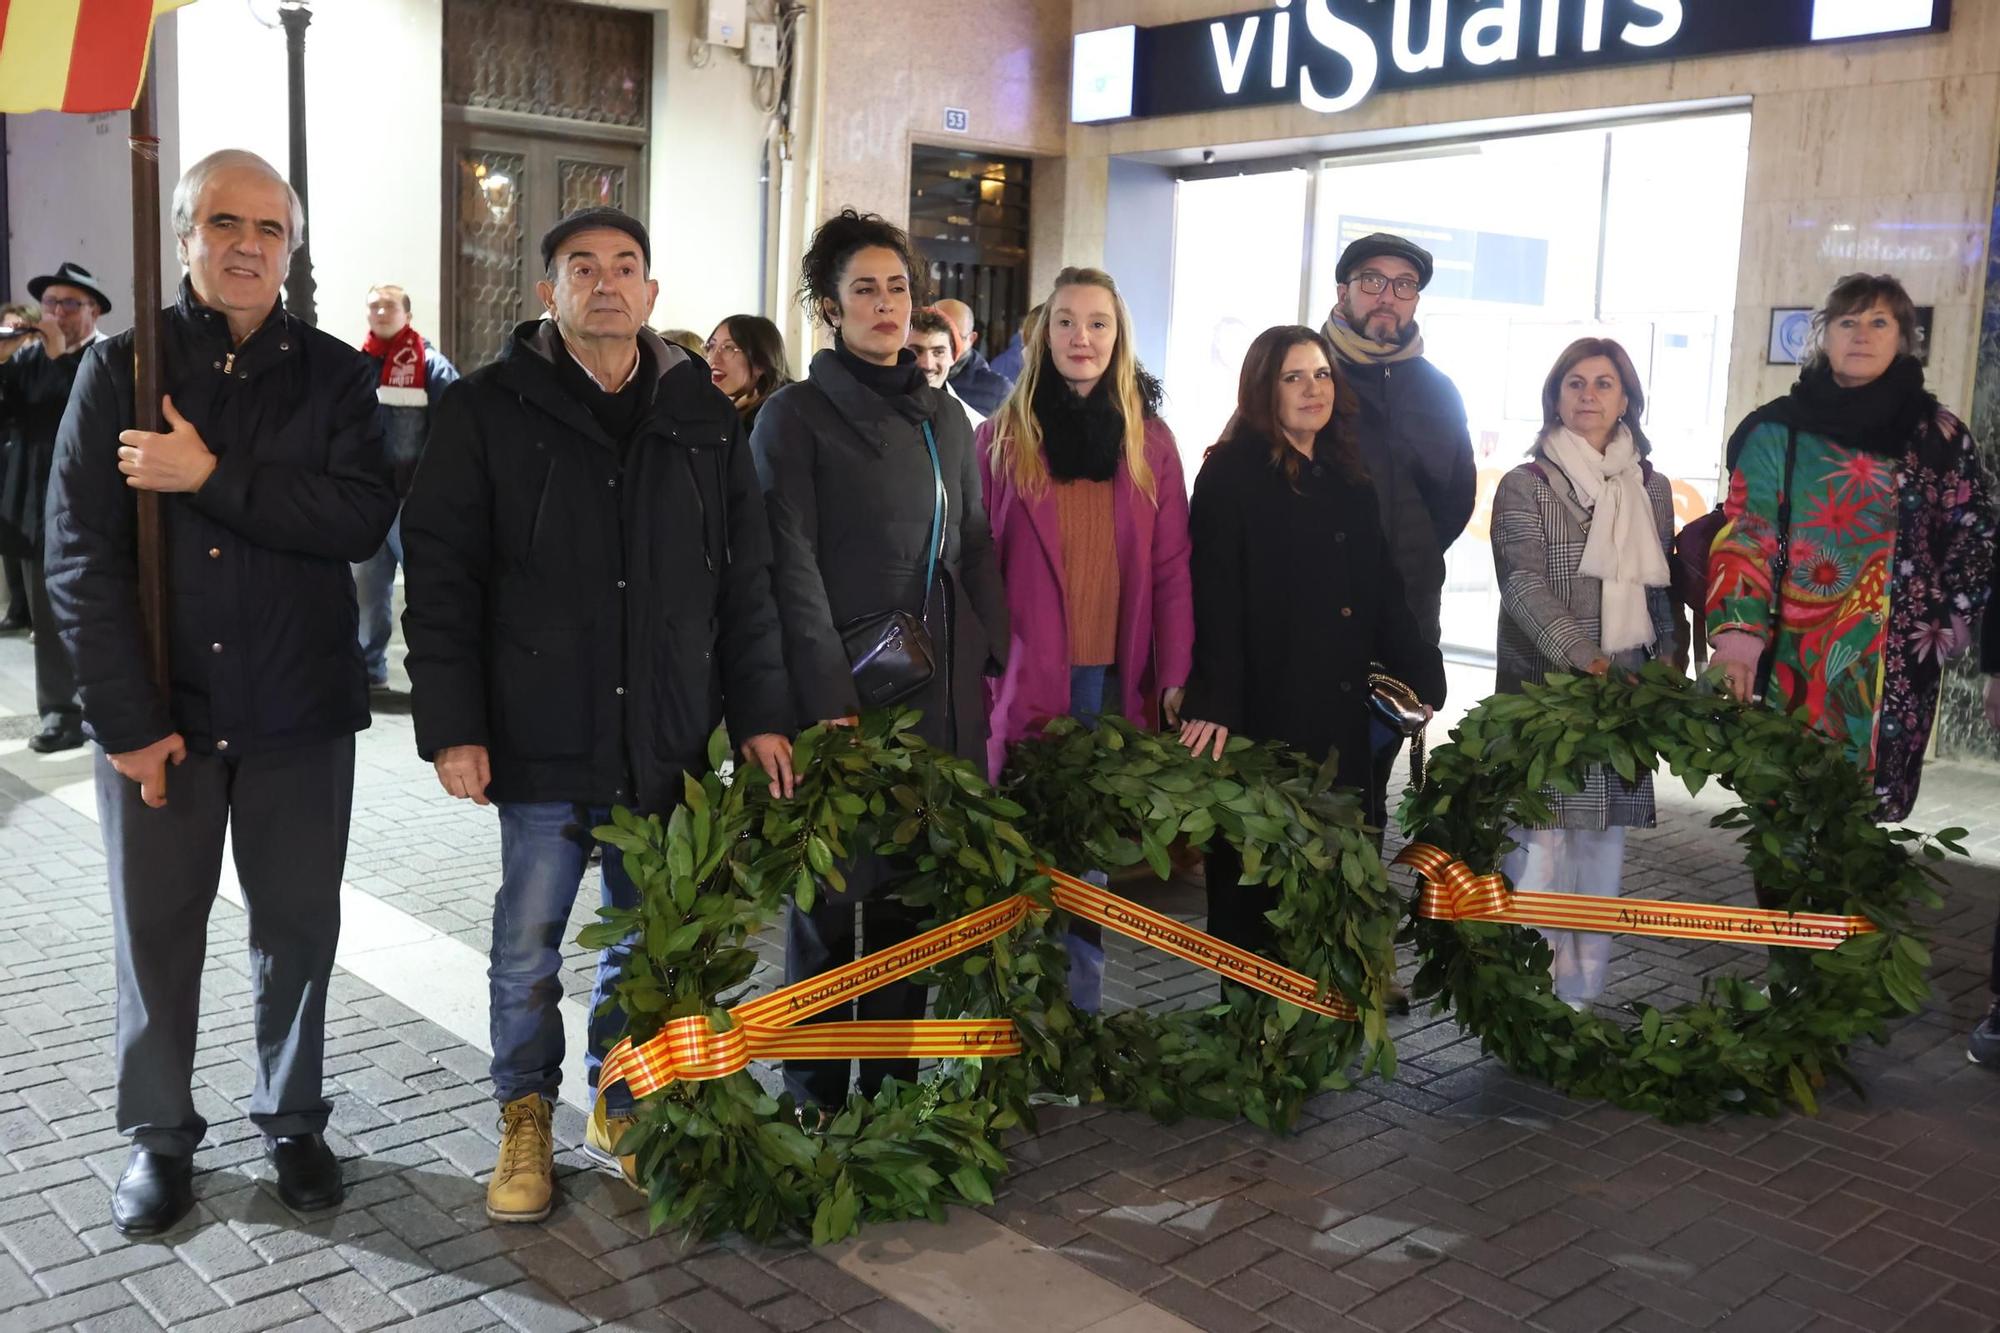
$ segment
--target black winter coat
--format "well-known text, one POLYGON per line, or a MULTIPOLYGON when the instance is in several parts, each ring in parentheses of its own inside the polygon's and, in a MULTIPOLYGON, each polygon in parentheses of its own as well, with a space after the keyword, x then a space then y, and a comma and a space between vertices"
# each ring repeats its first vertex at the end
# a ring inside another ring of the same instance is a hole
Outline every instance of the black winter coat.
POLYGON ((101 341, 87 353, 60 427, 46 510, 46 578, 58 628, 76 669, 87 730, 109 752, 138 750, 178 730, 192 749, 244 754, 328 741, 369 726, 366 677, 356 631, 356 597, 349 564, 368 559, 381 545, 397 510, 376 407, 374 367, 361 353, 276 308, 258 331, 234 348, 224 316, 198 303, 184 280, 178 303, 162 315, 163 389, 219 462, 198 493, 163 495, 171 698, 163 704, 149 680, 138 608, 134 493, 118 469, 118 433, 134 426, 132 334, 101 341))
POLYGON ((1421 357, 1381 366, 1342 361, 1341 368, 1362 407, 1359 433, 1363 462, 1374 485, 1391 550, 1424 637, 1434 645, 1440 638, 1441 593, 1445 577, 1444 554, 1463 531, 1473 512, 1477 489, 1477 470, 1461 396, 1449 378, 1421 357))
MULTIPOLYGON (((1374 661, 1411 686, 1433 707, 1443 704, 1445 684, 1441 653, 1424 635, 1405 599, 1401 575, 1389 553, 1371 484, 1346 479, 1330 461, 1305 464, 1297 491, 1271 459, 1269 441, 1246 435, 1211 452, 1194 483, 1190 514, 1195 631, 1194 664, 1182 711, 1186 717, 1214 722, 1258 741, 1277 740, 1319 762, 1338 749, 1338 784, 1365 789, 1371 770, 1367 676, 1374 661)), ((1331 447, 1323 436, 1320 457, 1331 447)))
POLYGON ((935 485, 919 422, 931 422, 947 492, 945 550, 924 618, 946 661, 928 689, 907 703, 925 715, 917 730, 927 740, 985 768, 987 727, 985 673, 989 660, 1006 654, 1008 619, 967 416, 949 396, 922 384, 914 394, 885 398, 859 382, 832 351, 821 351, 811 362, 808 381, 787 386, 768 399, 758 415, 752 442, 766 494, 775 548, 775 586, 797 718, 802 726, 859 711, 839 627, 860 617, 897 609, 918 612, 926 569, 935 485))
POLYGON ((402 515, 407 602, 404 624, 419 754, 429 760, 451 745, 486 746, 494 801, 621 804, 647 812, 669 809, 681 797, 683 773, 705 771, 707 738, 726 719, 733 738, 790 730, 790 712, 769 581, 770 548, 756 480, 733 406, 710 382, 706 365, 646 330, 640 334, 639 388, 650 400, 624 453, 557 375, 555 325, 537 320, 517 327, 498 360, 460 380, 434 409, 430 437, 402 515))
POLYGON ((41 559, 45 499, 58 429, 88 345, 70 350, 60 357, 51 359, 39 341, 24 348, 0 366, 0 429, 8 436, 0 469, 0 553, 35 560, 41 559))

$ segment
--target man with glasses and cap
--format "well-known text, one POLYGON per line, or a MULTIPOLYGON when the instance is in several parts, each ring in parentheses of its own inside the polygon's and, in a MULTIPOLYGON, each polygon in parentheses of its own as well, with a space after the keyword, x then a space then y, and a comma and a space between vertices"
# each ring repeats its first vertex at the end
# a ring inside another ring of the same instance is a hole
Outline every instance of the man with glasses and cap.
POLYGON ((27 742, 36 753, 51 753, 81 748, 85 742, 75 676, 50 614, 43 562, 43 511, 58 428, 86 350, 101 338, 96 323, 113 305, 91 273, 75 261, 65 261, 55 273, 31 279, 28 293, 41 304, 42 319, 12 337, 0 337, 0 429, 12 437, 0 478, 0 543, 20 558, 31 623, 35 626, 34 653, 39 730, 27 742))
MULTIPOLYGON (((1337 301, 1323 328, 1360 406, 1360 447, 1373 482, 1392 553, 1423 634, 1432 645, 1439 641, 1445 552, 1465 528, 1474 506, 1478 478, 1462 399, 1453 382, 1426 359, 1415 316, 1421 293, 1433 277, 1433 256, 1408 239, 1379 231, 1351 242, 1336 261, 1337 301)), ((1386 825, 1388 784, 1401 737, 1378 724, 1369 803, 1370 823, 1386 825)))

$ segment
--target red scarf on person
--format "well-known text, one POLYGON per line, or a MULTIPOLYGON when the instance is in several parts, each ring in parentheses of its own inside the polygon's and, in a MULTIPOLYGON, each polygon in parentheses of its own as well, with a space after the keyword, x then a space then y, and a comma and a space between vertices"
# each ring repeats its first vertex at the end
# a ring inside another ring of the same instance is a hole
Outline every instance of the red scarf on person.
POLYGON ((394 338, 383 340, 370 331, 362 346, 364 353, 381 361, 381 372, 378 387, 378 399, 388 405, 426 406, 426 344, 414 326, 407 324, 394 338))

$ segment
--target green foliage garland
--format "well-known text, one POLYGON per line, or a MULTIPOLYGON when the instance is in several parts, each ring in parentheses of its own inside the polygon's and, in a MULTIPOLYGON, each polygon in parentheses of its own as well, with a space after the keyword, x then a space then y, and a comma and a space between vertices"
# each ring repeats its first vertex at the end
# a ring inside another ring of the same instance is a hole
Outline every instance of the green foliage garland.
POLYGON ((1401 821, 1414 840, 1441 847, 1481 874, 1493 871, 1509 846, 1507 829, 1547 820, 1544 784, 1574 793, 1591 765, 1602 765, 1628 780, 1663 763, 1694 792, 1713 779, 1736 794, 1740 803, 1711 822, 1735 831, 1757 882, 1782 888, 1784 909, 1865 916, 1879 928, 1830 950, 1771 949, 1765 986, 1727 976, 1706 985, 1702 1002, 1665 1011, 1641 1005, 1633 1026, 1575 1012, 1551 993, 1549 946, 1532 928, 1480 922, 1434 922, 1413 913, 1407 932, 1421 959, 1412 997, 1433 998, 1507 1065, 1570 1092, 1685 1122, 1729 1108, 1775 1115, 1789 1101, 1813 1113, 1816 1093, 1832 1076, 1854 1084, 1845 1062, 1846 1048, 1863 1037, 1883 1040, 1887 1018, 1922 1007, 1929 956, 1913 913, 1938 903, 1933 866, 1964 832, 1950 829, 1932 838, 1875 824, 1873 786, 1834 745, 1786 715, 1700 690, 1657 663, 1633 679, 1558 676, 1519 695, 1495 696, 1475 707, 1430 758, 1427 785, 1404 804, 1401 821))
MULTIPOLYGON (((1159 1114, 1244 1115, 1275 1130, 1290 1125, 1306 1097, 1367 1071, 1394 1072, 1380 1008, 1400 909, 1352 798, 1330 789, 1331 771, 1239 739, 1215 762, 1112 718, 1094 733, 1059 722, 1046 739, 1017 748, 1017 769, 997 794, 971 765, 924 745, 901 713, 865 716, 860 727, 808 730, 794 747, 795 797, 773 801, 760 774, 688 779, 685 801, 664 820, 619 811, 596 835, 622 853, 641 900, 634 910, 605 909, 579 939, 588 948, 635 941, 612 998, 641 1042, 672 1019, 701 1013, 721 1028, 755 966, 748 940, 788 900, 808 908, 825 888, 841 891, 858 853, 892 856, 897 894, 942 923, 1020 892, 1050 908, 1046 863, 1074 870, 1147 861, 1164 873, 1168 842, 1224 835, 1243 852, 1247 874, 1283 885, 1276 923, 1281 961, 1341 990, 1360 1007, 1360 1023, 1331 1020, 1245 990, 1196 1014, 1085 1016, 1068 1005, 1062 914, 1052 909, 988 945, 925 973, 938 1017, 1008 1017, 1026 1048, 1020 1057, 944 1061, 918 1086, 889 1082, 873 1100, 852 1098, 823 1122, 804 1129, 788 1095, 770 1096, 749 1073, 673 1085, 646 1099, 619 1150, 634 1155, 654 1226, 766 1237, 791 1230, 821 1243, 849 1235, 863 1221, 940 1216, 949 1202, 987 1203, 1005 1164, 999 1137, 1031 1119, 1035 1094, 1114 1102, 1159 1114)), ((727 756, 718 738, 709 757, 718 769, 727 756)))

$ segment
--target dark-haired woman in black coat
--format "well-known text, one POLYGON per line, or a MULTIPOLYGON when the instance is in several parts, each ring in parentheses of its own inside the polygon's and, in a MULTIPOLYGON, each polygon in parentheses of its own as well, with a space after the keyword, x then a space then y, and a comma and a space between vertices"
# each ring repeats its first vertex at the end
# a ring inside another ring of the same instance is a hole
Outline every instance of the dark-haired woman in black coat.
MULTIPOLYGON (((903 705, 922 710, 919 736, 985 769, 987 728, 984 680, 987 663, 1008 643, 1007 610, 982 499, 970 428, 960 404, 929 386, 906 347, 918 266, 905 234, 881 218, 846 211, 823 224, 803 260, 803 297, 834 336, 834 348, 815 354, 806 380, 778 390, 759 411, 750 442, 766 494, 774 550, 773 587, 783 631, 785 657, 800 725, 852 720, 861 708, 839 627, 897 609, 922 616, 939 659, 932 682, 903 705), (926 590, 938 475, 944 487, 942 550, 926 590)), ((786 980, 805 980, 855 957, 855 901, 860 898, 866 949, 874 952, 914 935, 919 917, 882 885, 894 869, 870 854, 847 868, 848 894, 824 897, 810 912, 790 912, 786 980)), ((846 1101, 850 1061, 786 1061, 786 1083, 799 1103, 837 1108, 846 1101)), ((862 1020, 922 1018, 927 1003, 924 988, 902 981, 866 993, 856 1002, 862 1020)), ((886 1076, 914 1080, 918 1063, 913 1059, 861 1061, 860 1091, 871 1097, 886 1076)), ((822 1018, 853 1017, 843 1005, 822 1018)))
MULTIPOLYGON (((1235 416, 1197 475, 1190 510, 1195 631, 1194 665, 1184 704, 1183 743, 1218 755, 1230 734, 1277 741, 1318 761, 1337 751, 1337 785, 1367 791, 1370 775, 1368 677, 1375 664, 1408 684, 1433 708, 1444 702, 1442 655, 1421 633, 1388 548, 1373 489, 1362 470, 1354 430, 1357 407, 1345 391, 1325 337, 1302 326, 1277 326, 1257 336, 1246 355, 1235 416)), ((1235 850, 1216 841, 1208 857, 1209 931, 1226 940, 1262 952, 1272 944, 1266 913, 1277 905, 1276 887, 1240 884, 1241 864, 1235 850)), ((1368 816, 1379 827, 1387 814, 1378 804, 1368 816)))

